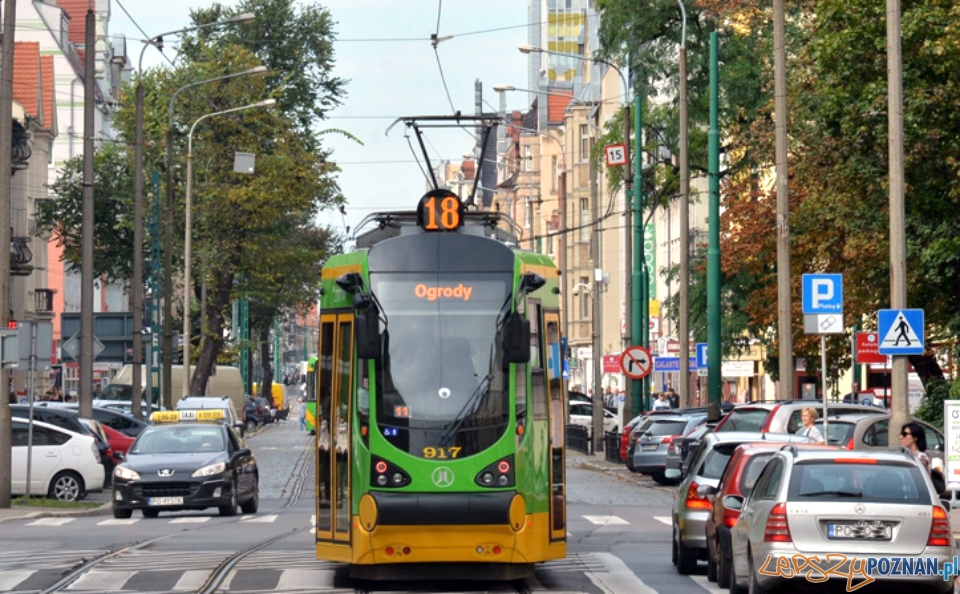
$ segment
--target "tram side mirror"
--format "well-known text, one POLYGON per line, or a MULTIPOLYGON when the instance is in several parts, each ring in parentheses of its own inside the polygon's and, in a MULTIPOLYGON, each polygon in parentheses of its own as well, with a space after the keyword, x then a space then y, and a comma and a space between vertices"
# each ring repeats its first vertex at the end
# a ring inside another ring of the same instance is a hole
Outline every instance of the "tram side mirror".
POLYGON ((367 359, 379 360, 381 355, 379 327, 379 317, 377 308, 372 305, 362 309, 358 310, 355 322, 355 339, 358 358, 367 359))
POLYGON ((530 359, 530 337, 531 327, 530 322, 517 312, 513 312, 507 318, 504 324, 503 337, 504 362, 520 364, 528 363, 530 359))

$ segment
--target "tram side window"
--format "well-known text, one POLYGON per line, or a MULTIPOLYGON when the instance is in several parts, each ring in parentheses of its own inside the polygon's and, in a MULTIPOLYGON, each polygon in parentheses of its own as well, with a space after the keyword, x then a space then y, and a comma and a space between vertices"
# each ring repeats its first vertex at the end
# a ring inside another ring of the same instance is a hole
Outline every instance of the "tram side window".
POLYGON ((530 303, 531 341, 531 357, 530 362, 531 388, 530 394, 533 401, 533 420, 544 420, 548 419, 548 413, 545 371, 542 366, 542 359, 543 346, 541 342, 540 324, 542 309, 539 303, 530 303))

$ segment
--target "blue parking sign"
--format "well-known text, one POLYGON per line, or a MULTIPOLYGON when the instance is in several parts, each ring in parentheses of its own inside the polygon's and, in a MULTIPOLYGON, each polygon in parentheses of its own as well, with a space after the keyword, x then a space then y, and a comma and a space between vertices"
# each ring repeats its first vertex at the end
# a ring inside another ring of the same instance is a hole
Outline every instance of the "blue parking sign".
POLYGON ((704 369, 708 367, 708 343, 696 343, 696 369, 704 369))
POLYGON ((802 314, 841 314, 843 309, 842 274, 803 274, 802 279, 802 314))

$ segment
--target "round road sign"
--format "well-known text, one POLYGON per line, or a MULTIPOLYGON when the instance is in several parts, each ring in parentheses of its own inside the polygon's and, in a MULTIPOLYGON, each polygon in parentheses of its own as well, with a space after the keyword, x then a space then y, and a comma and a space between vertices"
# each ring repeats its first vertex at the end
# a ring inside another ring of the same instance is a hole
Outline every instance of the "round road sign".
POLYGON ((631 346, 623 352, 620 358, 621 369, 625 375, 632 379, 637 380, 645 377, 650 374, 652 367, 652 360, 648 350, 641 346, 631 346))

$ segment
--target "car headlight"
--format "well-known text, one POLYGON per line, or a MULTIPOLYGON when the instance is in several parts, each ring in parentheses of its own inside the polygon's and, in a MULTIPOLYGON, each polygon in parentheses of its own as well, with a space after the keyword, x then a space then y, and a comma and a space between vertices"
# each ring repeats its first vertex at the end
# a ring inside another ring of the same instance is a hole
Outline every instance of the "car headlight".
POLYGON ((115 466, 114 474, 116 478, 127 480, 138 480, 142 477, 135 471, 122 465, 115 466))
POLYGON ((211 476, 223 473, 226 469, 226 465, 224 462, 220 462, 200 468, 192 474, 192 477, 200 477, 211 476))

